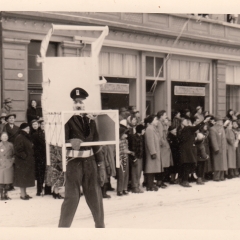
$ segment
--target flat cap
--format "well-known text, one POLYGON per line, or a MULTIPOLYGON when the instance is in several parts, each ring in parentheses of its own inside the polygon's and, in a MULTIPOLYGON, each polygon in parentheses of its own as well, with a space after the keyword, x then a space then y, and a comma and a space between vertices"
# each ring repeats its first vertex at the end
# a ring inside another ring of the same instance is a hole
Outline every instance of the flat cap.
POLYGON ((72 99, 81 98, 81 99, 85 99, 90 95, 83 89, 78 87, 76 88, 75 88, 71 91, 70 96, 72 99))

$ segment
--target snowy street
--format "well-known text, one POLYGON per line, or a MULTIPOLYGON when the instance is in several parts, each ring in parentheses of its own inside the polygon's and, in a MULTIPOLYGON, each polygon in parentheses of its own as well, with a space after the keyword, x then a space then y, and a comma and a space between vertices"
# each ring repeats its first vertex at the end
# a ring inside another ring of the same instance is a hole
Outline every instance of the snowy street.
MULTIPOLYGON (((135 194, 131 193, 127 196, 120 197, 116 196, 116 191, 107 193, 113 198, 109 199, 104 199, 105 219, 106 228, 168 229, 204 229, 208 230, 213 229, 230 230, 235 230, 239 229, 240 204, 240 192, 239 188, 240 182, 240 177, 235 179, 218 182, 209 181, 203 186, 199 186, 191 182, 192 188, 184 188, 178 185, 168 185, 167 189, 161 189, 157 192, 145 192, 142 194, 135 194)), ((29 188, 28 193, 34 198, 28 201, 19 200, 19 189, 15 188, 17 190, 9 192, 9 196, 13 199, 6 202, 0 201, 0 209, 1 213, 0 222, 0 227, 34 227, 57 228, 62 200, 53 199, 52 196, 37 197, 35 188, 29 188)), ((82 197, 71 228, 94 228, 94 223, 90 211, 85 201, 84 197, 82 197)), ((115 189, 116 181, 112 178, 112 184, 115 189)))

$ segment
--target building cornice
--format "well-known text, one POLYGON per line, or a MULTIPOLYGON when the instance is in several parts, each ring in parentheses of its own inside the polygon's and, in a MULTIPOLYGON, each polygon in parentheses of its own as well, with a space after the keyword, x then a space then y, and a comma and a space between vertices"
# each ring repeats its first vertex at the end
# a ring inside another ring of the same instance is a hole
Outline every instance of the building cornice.
POLYGON ((236 24, 231 24, 221 21, 202 18, 199 21, 199 18, 194 16, 182 14, 165 14, 143 13, 96 13, 80 12, 76 13, 72 12, 3 12, 3 16, 8 17, 19 17, 27 19, 34 19, 53 23, 60 22, 65 24, 94 25, 108 25, 110 29, 121 30, 128 31, 134 33, 146 34, 156 36, 174 38, 178 36, 184 23, 189 19, 189 23, 181 38, 185 40, 188 40, 205 43, 214 43, 219 45, 232 46, 240 46, 240 26, 236 24))

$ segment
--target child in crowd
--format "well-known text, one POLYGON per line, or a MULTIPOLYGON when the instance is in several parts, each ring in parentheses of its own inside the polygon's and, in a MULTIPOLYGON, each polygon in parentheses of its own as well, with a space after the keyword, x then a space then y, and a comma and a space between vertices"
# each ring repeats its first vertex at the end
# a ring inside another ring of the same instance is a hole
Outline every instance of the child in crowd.
POLYGON ((124 125, 120 125, 119 133, 120 141, 120 164, 120 168, 118 168, 117 187, 117 194, 118 196, 127 195, 128 193, 127 189, 128 187, 129 169, 129 165, 128 154, 134 155, 134 153, 130 151, 129 151, 128 147, 127 134, 126 134, 128 130, 124 125))
POLYGON ((135 193, 143 193, 143 192, 140 188, 140 180, 141 174, 143 167, 144 147, 145 149, 144 143, 144 139, 145 127, 142 125, 138 125, 136 128, 136 132, 132 137, 132 142, 131 146, 132 146, 131 150, 134 152, 134 156, 132 160, 131 178, 132 192, 135 193))

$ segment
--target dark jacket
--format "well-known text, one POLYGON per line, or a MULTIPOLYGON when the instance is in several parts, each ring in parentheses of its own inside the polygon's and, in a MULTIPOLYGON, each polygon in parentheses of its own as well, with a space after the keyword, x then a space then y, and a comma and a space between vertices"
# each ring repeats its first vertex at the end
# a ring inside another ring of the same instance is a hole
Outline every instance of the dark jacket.
POLYGON ((45 135, 44 131, 42 129, 38 129, 38 130, 34 132, 32 136, 32 140, 34 145, 34 150, 35 162, 38 163, 45 163, 46 165, 46 150, 45 135))
POLYGON ((19 129, 20 130, 18 126, 14 125, 12 129, 9 124, 8 122, 3 128, 3 132, 7 132, 9 139, 8 137, 8 141, 14 144, 16 138, 19 133, 19 129))
POLYGON ((144 139, 143 135, 138 135, 138 133, 135 133, 132 137, 132 144, 131 149, 135 154, 135 156, 134 157, 139 159, 143 159, 144 155, 144 147, 145 149, 144 143, 144 139))
POLYGON ((15 154, 15 167, 14 182, 14 186, 23 188, 35 186, 35 170, 34 157, 33 144, 29 135, 25 132, 21 130, 20 131, 20 132, 16 139, 14 146, 15 154))
POLYGON ((180 157, 179 146, 179 142, 178 137, 170 132, 169 133, 167 138, 171 149, 173 160, 173 162, 174 166, 178 166, 180 163, 180 157))
MULTIPOLYGON (((95 142, 99 141, 98 131, 97 130, 95 121, 88 118, 88 123, 84 123, 84 121, 83 117, 78 115, 73 115, 68 121, 65 125, 65 139, 67 143, 71 139, 72 139, 76 138, 81 140, 84 142, 95 142)), ((103 155, 101 151, 100 150, 100 146, 91 146, 95 155, 96 162, 100 162, 104 161, 103 155)), ((84 150, 89 149, 89 148, 90 147, 81 147, 80 150, 84 150)))
POLYGON ((179 146, 180 158, 181 164, 188 163, 197 163, 197 151, 195 143, 195 133, 200 127, 204 125, 204 123, 202 122, 195 126, 188 126, 183 128, 179 127, 178 130, 177 134, 179 141, 179 146))
POLYGON ((36 119, 38 120, 41 116, 42 118, 42 110, 41 108, 37 108, 29 107, 27 110, 27 120, 29 124, 32 120, 36 119))
POLYGON ((207 160, 209 156, 207 155, 204 143, 204 140, 200 141, 196 141, 197 153, 197 161, 205 161, 207 160))
POLYGON ((38 129, 33 133, 31 137, 34 145, 34 149, 35 167, 35 176, 37 180, 41 181, 41 179, 45 179, 44 178, 46 167, 46 150, 45 135, 44 130, 40 129, 38 129))

